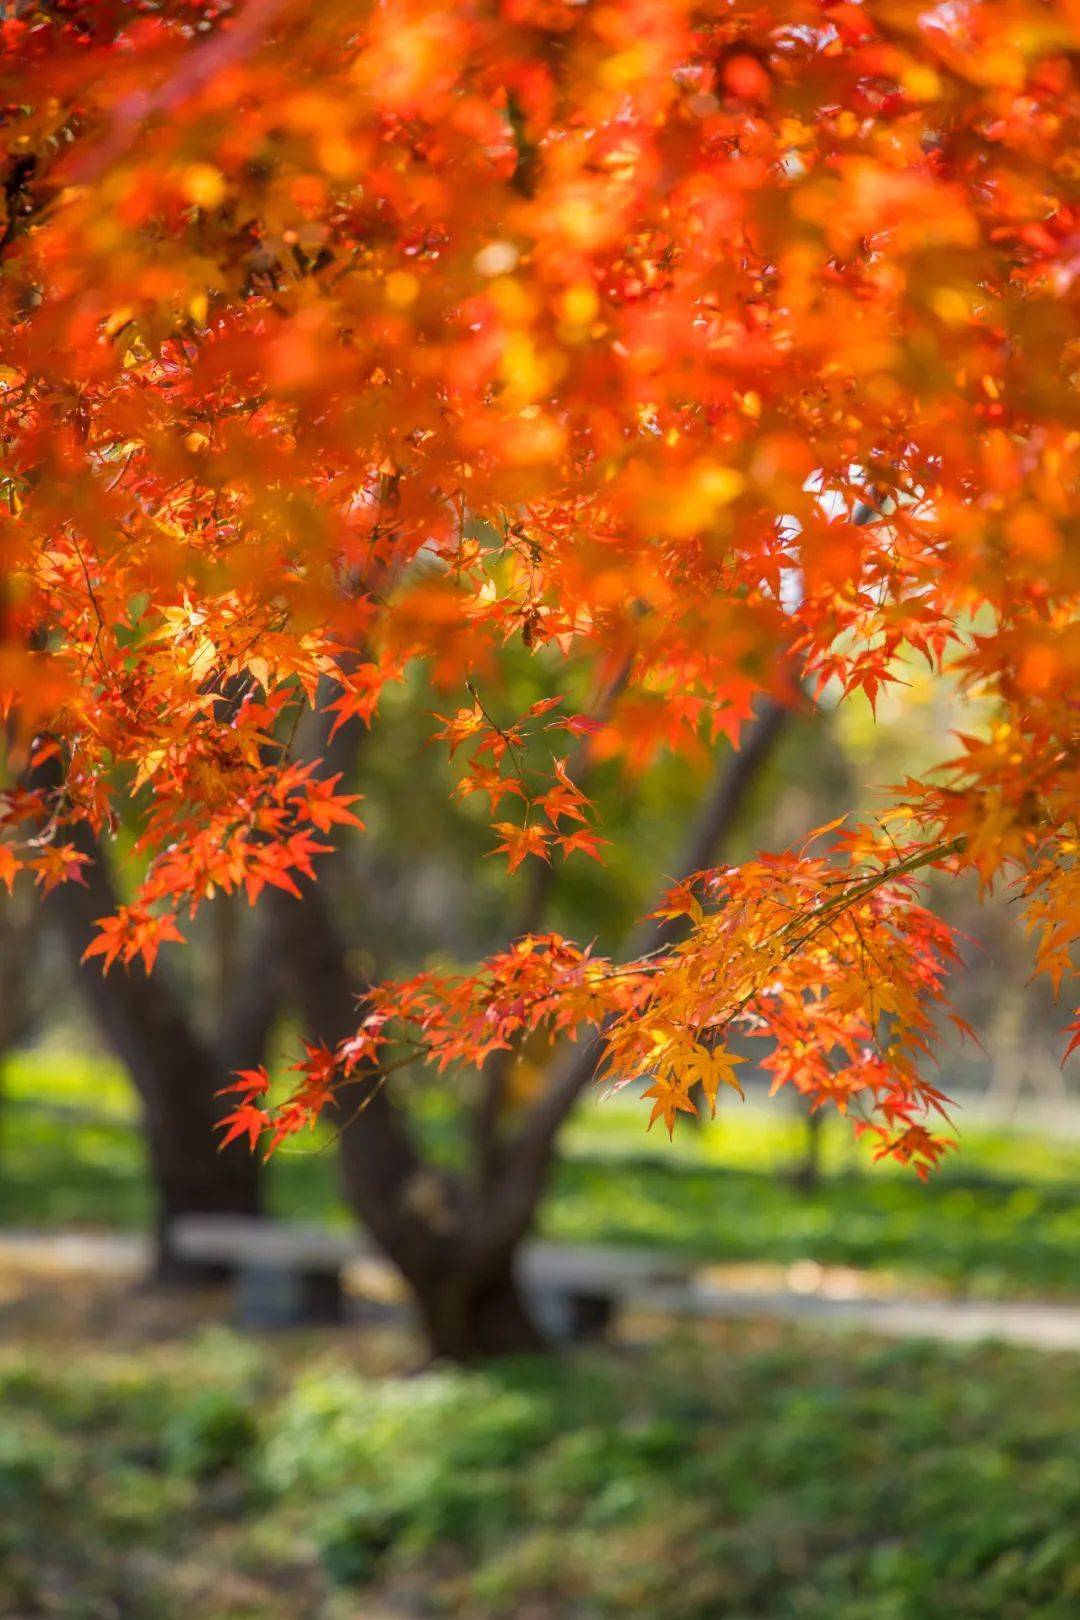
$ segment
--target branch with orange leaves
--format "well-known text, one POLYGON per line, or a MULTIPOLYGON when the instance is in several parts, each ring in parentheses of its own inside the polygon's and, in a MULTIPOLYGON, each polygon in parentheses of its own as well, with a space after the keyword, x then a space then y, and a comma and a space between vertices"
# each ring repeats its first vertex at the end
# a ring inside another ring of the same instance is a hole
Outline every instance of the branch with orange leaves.
MULTIPOLYGON (((571 1055, 553 1082, 527 1116, 506 1161, 497 1199, 512 1223, 527 1218, 545 1174, 556 1135, 573 1104, 609 1058, 620 1015, 612 1011, 571 1055)), ((954 838, 927 845, 874 872, 859 876, 823 902, 807 929, 805 916, 797 915, 775 932, 781 944, 780 963, 786 962, 846 912, 890 884, 901 883, 927 867, 939 864, 962 852, 964 839, 954 838)), ((680 946, 658 946, 624 965, 607 969, 607 981, 631 975, 656 978, 673 958, 693 948, 693 936, 680 946)), ((728 1023, 749 1007, 765 986, 757 980, 746 986, 728 1013, 728 1023)), ((633 1028, 641 1011, 637 1008, 623 1027, 633 1028)), ((903 1149, 898 1140, 890 1145, 902 1157, 903 1149)), ((706 1056, 715 1050, 715 1040, 705 1046, 706 1056)), ((626 1074, 623 1083, 634 1076, 626 1074)))

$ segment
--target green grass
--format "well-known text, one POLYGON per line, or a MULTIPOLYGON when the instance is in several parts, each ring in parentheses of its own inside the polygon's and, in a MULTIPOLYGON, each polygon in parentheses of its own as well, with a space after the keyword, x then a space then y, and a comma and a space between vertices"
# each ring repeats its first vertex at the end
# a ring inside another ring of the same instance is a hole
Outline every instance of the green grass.
POLYGON ((336 1620, 394 1612, 484 1620, 527 1615, 533 1620, 971 1620, 1071 1620, 1080 1606, 1080 1451, 1076 1433, 1080 1364, 999 1347, 960 1351, 916 1343, 891 1347, 742 1327, 658 1350, 398 1377, 363 1377, 347 1365, 355 1346, 333 1348, 315 1335, 275 1350, 218 1329, 178 1342, 56 1355, 8 1350, 0 1359, 0 1613, 77 1619, 336 1620))
MULTIPOLYGON (((802 1126, 779 1100, 771 1111, 729 1104, 714 1127, 678 1136, 673 1147, 660 1134, 645 1135, 640 1104, 588 1100, 572 1125, 543 1217, 544 1231, 561 1239, 639 1243, 719 1262, 815 1262, 871 1268, 985 1297, 1080 1293, 1080 1144, 1039 1140, 1018 1132, 966 1130, 962 1149, 926 1187, 908 1172, 869 1166, 849 1145, 849 1133, 840 1121, 831 1125, 826 1146, 826 1180, 816 1192, 799 1192, 787 1174, 800 1154, 802 1126)), ((0 1087, 0 1224, 133 1226, 146 1221, 151 1205, 139 1136, 130 1126, 131 1096, 120 1072, 98 1061, 45 1055, 10 1060, 0 1087), (40 1098, 72 1108, 113 1113, 115 1125, 42 1112, 40 1098)), ((276 1157, 270 1168, 270 1202, 277 1213, 345 1224, 332 1151, 304 1147, 276 1157)), ((452 1152, 446 1113, 429 1109, 428 1132, 444 1153, 452 1152)))
MULTIPOLYGON (((650 1348, 401 1377, 356 1370, 376 1354, 358 1333, 309 1333, 262 1341, 218 1328, 126 1341, 124 1325, 102 1310, 114 1343, 79 1330, 0 1348, 0 1614, 74 1620, 354 1620, 401 1615, 479 1620, 1065 1620, 1080 1611, 1080 1360, 1001 1347, 888 1346, 764 1324, 721 1325, 650 1348)), ((728 1107, 716 1127, 675 1142, 644 1134, 637 1106, 589 1102, 574 1121, 545 1215, 546 1230, 567 1239, 639 1242, 716 1260, 845 1262, 984 1294, 1077 1292, 1079 1150, 1011 1133, 968 1132, 964 1153, 927 1187, 890 1169, 867 1171, 838 1126, 827 1137, 825 1185, 800 1194, 784 1174, 801 1152, 801 1126, 786 1114, 728 1107)), ((29 1225, 142 1223, 151 1203, 127 1086, 118 1071, 88 1058, 37 1054, 9 1063, 0 1085, 0 1223, 29 1225), (43 1096, 73 1113, 42 1111, 43 1096)), ((269 1191, 278 1212, 341 1221, 332 1153, 304 1152, 275 1159, 269 1191)), ((440 1153, 454 1152, 446 1114, 429 1108, 424 1126, 440 1153)))

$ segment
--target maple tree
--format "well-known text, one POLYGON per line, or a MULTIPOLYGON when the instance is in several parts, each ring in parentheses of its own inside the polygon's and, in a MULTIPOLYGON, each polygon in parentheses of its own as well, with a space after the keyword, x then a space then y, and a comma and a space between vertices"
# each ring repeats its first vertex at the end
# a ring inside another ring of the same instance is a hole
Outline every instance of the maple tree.
MULTIPOLYGON (((7 727, 0 880, 74 891, 122 811, 137 823, 140 882, 99 924, 85 954, 115 975, 156 955, 215 894, 311 909, 319 862, 364 810, 325 761, 340 740, 378 722, 384 690, 420 661, 445 697, 432 733, 461 768, 456 793, 490 801, 493 852, 524 874, 606 855, 588 778, 598 760, 640 776, 664 753, 741 739, 761 716, 831 694, 875 700, 913 654, 952 678, 988 716, 933 773, 900 784, 874 824, 825 827, 799 851, 725 868, 690 864, 658 909, 645 947, 618 961, 545 929, 536 914, 483 963, 369 986, 358 1009, 323 956, 295 1087, 276 1104, 252 1052, 233 1087, 224 1136, 271 1147, 334 1107, 365 1112, 367 1138, 396 1130, 386 1079, 404 1061, 483 1070, 493 1119, 513 1052, 542 1032, 571 1054, 493 1152, 475 1226, 503 1199, 486 1252, 505 1259, 528 1219, 554 1131, 595 1071, 618 1085, 644 1076, 653 1117, 672 1124, 738 1081, 732 1039, 752 1038, 773 1081, 849 1113, 877 1148, 925 1173, 948 1144, 945 1097, 925 1072, 954 942, 918 895, 929 869, 1014 885, 1034 938, 1034 964, 1059 987, 1072 977, 1076 934, 1080 547, 1076 546, 1079 8, 1024 0, 940 4, 514 0, 26 4, 0 25, 4 161, 0 696, 7 727), (507 644, 545 663, 561 693, 511 714, 498 682, 507 644), (296 746, 308 709, 321 709, 319 750, 296 746)), ((416 1170, 401 1137, 361 1157, 416 1170)))

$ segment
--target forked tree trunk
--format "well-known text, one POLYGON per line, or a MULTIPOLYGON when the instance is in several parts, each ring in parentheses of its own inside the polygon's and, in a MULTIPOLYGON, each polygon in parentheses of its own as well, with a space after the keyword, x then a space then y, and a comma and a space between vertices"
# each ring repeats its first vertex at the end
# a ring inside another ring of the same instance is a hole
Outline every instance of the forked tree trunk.
POLYGON ((477 1196, 455 1179, 412 1157, 411 1139, 399 1134, 404 1125, 382 1090, 343 1129, 340 1144, 342 1183, 347 1202, 406 1283, 431 1357, 466 1362, 551 1348, 518 1282, 514 1265, 521 1242, 498 1241, 497 1229, 486 1233, 477 1196))
MULTIPOLYGON (((547 1343, 514 1277, 515 1243, 503 1240, 486 1221, 477 1196, 459 1181, 423 1161, 402 1114, 377 1073, 370 1073, 341 1096, 340 1162, 345 1199, 408 1286, 431 1357, 465 1361, 541 1349, 547 1343)), ((274 917, 284 970, 309 1039, 333 1046, 355 1031, 360 1018, 359 989, 349 976, 344 948, 325 901, 325 873, 322 885, 305 884, 301 902, 277 890, 265 897, 269 915, 274 917)))
MULTIPOLYGON (((348 1203, 410 1288, 432 1356, 464 1361, 544 1349, 548 1342, 514 1275, 514 1259, 545 1193, 559 1129, 593 1075, 603 1047, 599 1037, 576 1048, 510 1141, 500 1131, 499 1067, 481 1118, 475 1177, 470 1184, 437 1171, 422 1159, 403 1116, 378 1073, 367 1074, 342 1100, 340 1148, 343 1184, 348 1203)), ((327 903, 325 867, 319 885, 305 884, 301 902, 276 889, 264 897, 281 969, 309 1038, 332 1047, 357 1030, 362 994, 348 972, 346 953, 327 903)), ((741 811, 749 786, 782 733, 787 711, 767 704, 740 753, 721 769, 687 853, 687 874, 709 863, 741 811)), ((344 727, 334 743, 321 750, 324 770, 346 769, 354 740, 344 727)), ((648 948, 670 940, 650 937, 648 948)))

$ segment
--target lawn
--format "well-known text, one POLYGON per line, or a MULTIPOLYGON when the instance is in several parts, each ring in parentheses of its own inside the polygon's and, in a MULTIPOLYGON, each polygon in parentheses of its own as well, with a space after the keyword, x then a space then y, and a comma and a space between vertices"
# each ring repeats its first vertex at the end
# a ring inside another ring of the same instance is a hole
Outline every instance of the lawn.
POLYGON ((75 1620, 295 1620, 384 1620, 388 1615, 531 1620, 750 1620, 1070 1620, 1080 1609, 1080 1363, 995 1347, 964 1351, 917 1343, 885 1346, 745 1325, 658 1347, 411 1375, 356 1370, 362 1344, 351 1335, 311 1334, 265 1343, 217 1327, 135 1345, 76 1342, 0 1352, 0 1614, 75 1620))
MULTIPOLYGON (((715 1262, 765 1262, 785 1266, 807 1259, 892 1273, 901 1285, 940 1287, 984 1297, 1080 1294, 1080 1143, 1042 1141, 1020 1133, 965 1129, 962 1149, 926 1187, 908 1172, 869 1166, 852 1150, 842 1121, 830 1126, 824 1183, 811 1193, 797 1190, 789 1173, 800 1153, 802 1125, 779 1100, 769 1109, 729 1104, 714 1126, 678 1136, 673 1147, 658 1132, 646 1137, 640 1104, 588 1099, 573 1124, 543 1217, 544 1231, 554 1237, 664 1247, 715 1262)), ((96 1059, 46 1056, 10 1059, 0 1085, 0 1224, 133 1226, 145 1223, 151 1203, 137 1131, 132 1129, 130 1093, 120 1072, 96 1059), (39 1099, 46 1096, 72 1113, 42 1112, 39 1099), (85 1117, 88 1113, 114 1115, 115 1124, 85 1117)), ((270 1200, 278 1213, 343 1223, 349 1218, 338 1196, 332 1150, 323 1144, 276 1156, 270 1170, 270 1200)), ((427 1127, 438 1148, 453 1153, 446 1118, 431 1108, 427 1127)))

